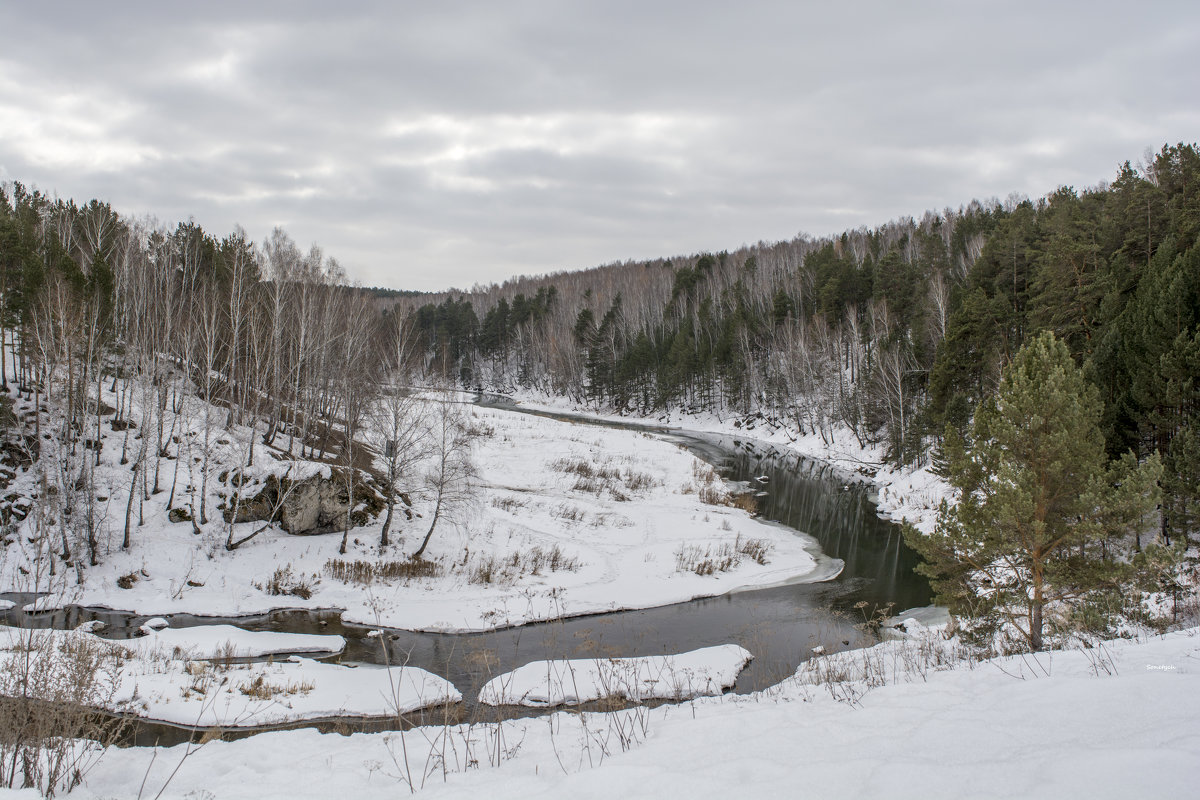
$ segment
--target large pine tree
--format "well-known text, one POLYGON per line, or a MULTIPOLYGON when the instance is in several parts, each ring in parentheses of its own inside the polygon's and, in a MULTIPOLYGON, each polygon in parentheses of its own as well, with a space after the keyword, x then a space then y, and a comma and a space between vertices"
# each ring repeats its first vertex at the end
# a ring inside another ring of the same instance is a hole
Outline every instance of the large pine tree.
POLYGON ((1033 650, 1042 649, 1048 605, 1077 602, 1103 588, 1116 587, 1126 561, 1117 552, 1132 533, 1152 525, 1161 468, 1157 456, 1139 466, 1130 455, 1108 468, 1099 424, 1101 407, 1097 392, 1071 358, 1067 345, 1047 331, 1022 348, 1004 373, 997 396, 978 411, 966 442, 949 430, 947 437, 945 474, 959 494, 957 505, 943 503, 936 531, 927 537, 909 528, 905 538, 928 562, 918 569, 930 577, 942 603, 977 616, 992 616, 1014 625, 1033 650))

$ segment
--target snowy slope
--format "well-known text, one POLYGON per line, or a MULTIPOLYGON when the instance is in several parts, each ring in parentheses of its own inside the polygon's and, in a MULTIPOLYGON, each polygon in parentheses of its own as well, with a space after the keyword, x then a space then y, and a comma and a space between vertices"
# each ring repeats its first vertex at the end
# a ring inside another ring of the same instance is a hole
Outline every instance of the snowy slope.
MULTIPOLYGON (((563 713, 544 719, 508 722, 499 736, 494 726, 395 734, 323 735, 311 730, 261 735, 237 742, 212 742, 183 762, 163 797, 211 796, 230 800, 351 796, 364 800, 408 794, 407 776, 431 798, 519 798, 746 797, 913 798, 1115 798, 1192 796, 1200 759, 1200 635, 1193 629, 1146 641, 1109 643, 1102 652, 1075 651, 1000 660, 908 677, 839 703, 828 688, 789 682, 764 696, 708 698, 677 706, 581 716, 563 713), (430 750, 446 753, 447 775, 428 767, 430 750), (635 738, 624 752, 615 734, 622 719, 635 738), (509 754, 499 769, 490 769, 489 752, 509 754), (464 754, 478 765, 460 773, 464 754), (457 735, 457 751, 440 744, 457 735)), ((145 773, 156 792, 184 754, 179 746, 153 755, 146 749, 112 750, 90 775, 82 797, 126 796, 145 773)))

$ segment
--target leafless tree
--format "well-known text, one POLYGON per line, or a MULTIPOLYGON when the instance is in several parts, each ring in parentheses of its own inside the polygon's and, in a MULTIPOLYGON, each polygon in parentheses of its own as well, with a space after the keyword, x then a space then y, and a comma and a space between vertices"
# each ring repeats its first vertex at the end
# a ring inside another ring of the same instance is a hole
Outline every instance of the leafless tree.
POLYGON ((428 404, 406 385, 416 353, 410 326, 401 321, 393 323, 391 334, 393 338, 387 351, 389 379, 369 412, 367 424, 373 438, 382 449, 383 481, 386 500, 386 513, 380 536, 380 550, 387 548, 397 498, 403 490, 404 482, 411 480, 413 470, 428 454, 430 431, 427 416, 428 404))
POLYGON ((440 520, 455 521, 473 499, 473 484, 476 472, 471 456, 474 435, 462 405, 447 388, 443 386, 433 404, 430 440, 432 453, 430 465, 425 474, 425 487, 435 503, 430 526, 420 546, 412 555, 413 561, 422 558, 440 520))
POLYGON ((339 317, 340 331, 335 352, 337 371, 334 386, 340 405, 341 438, 339 456, 345 487, 347 504, 344 517, 343 536, 339 553, 345 554, 357 496, 356 490, 360 468, 357 457, 364 416, 374 401, 378 390, 380 354, 371 350, 378 326, 363 295, 359 293, 343 292, 339 317))

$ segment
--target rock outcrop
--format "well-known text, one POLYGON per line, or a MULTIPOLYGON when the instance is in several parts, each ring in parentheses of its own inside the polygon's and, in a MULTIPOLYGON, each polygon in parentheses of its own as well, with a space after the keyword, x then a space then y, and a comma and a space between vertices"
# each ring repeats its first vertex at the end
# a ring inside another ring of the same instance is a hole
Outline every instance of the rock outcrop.
POLYGON ((262 479, 244 480, 238 472, 226 477, 233 491, 225 500, 221 509, 227 522, 274 521, 289 533, 301 535, 324 533, 341 530, 349 507, 352 527, 365 524, 376 518, 386 503, 370 476, 360 472, 356 477, 353 505, 347 494, 344 468, 329 468, 327 472, 320 472, 301 479, 271 474, 262 479))

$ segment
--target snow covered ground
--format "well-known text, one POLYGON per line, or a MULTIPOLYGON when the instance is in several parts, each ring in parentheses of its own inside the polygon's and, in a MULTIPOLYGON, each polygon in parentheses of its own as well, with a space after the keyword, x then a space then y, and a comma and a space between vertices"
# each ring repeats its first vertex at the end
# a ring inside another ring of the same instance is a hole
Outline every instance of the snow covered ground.
POLYGON ((867 480, 877 488, 875 499, 881 516, 899 522, 906 521, 927 532, 933 531, 940 502, 950 497, 951 489, 946 482, 931 472, 929 466, 896 468, 885 462, 883 445, 862 447, 845 427, 834 428, 830 441, 824 441, 820 435, 801 432, 760 419, 743 420, 711 413, 690 413, 674 410, 646 418, 597 413, 561 396, 524 394, 513 397, 519 405, 530 409, 575 414, 604 420, 626 422, 639 420, 651 424, 697 431, 720 433, 758 440, 831 465, 843 471, 848 479, 867 480))
POLYGON ((154 635, 128 640, 104 640, 87 631, 25 630, 0 626, 0 655, 16 646, 28 647, 30 640, 49 639, 53 646, 32 649, 38 655, 58 652, 60 643, 68 639, 88 643, 105 651, 121 651, 111 673, 106 666, 101 678, 106 706, 149 719, 199 727, 236 728, 340 716, 385 716, 461 700, 461 695, 448 681, 415 667, 341 666, 293 656, 283 661, 236 663, 227 659, 275 653, 342 649, 341 637, 249 632, 228 626, 160 631, 154 635))
POLYGON ((459 702, 461 694, 445 680, 417 667, 352 667, 325 663, 293 656, 287 661, 215 666, 209 663, 173 661, 161 662, 131 661, 123 668, 117 701, 130 703, 137 716, 191 726, 228 728, 249 727, 308 719, 353 716, 389 716, 443 703, 459 702))
MULTIPOLYGON (((404 576, 402 563, 428 531, 432 500, 414 492, 414 520, 399 512, 391 548, 378 552, 380 520, 350 532, 348 554, 339 555, 340 533, 295 537, 273 528, 230 553, 223 547, 228 528, 215 510, 196 536, 190 523, 169 523, 163 492, 144 505, 145 524, 132 528, 132 548, 121 551, 119 529, 112 523, 101 565, 84 570, 85 583, 75 586, 73 573, 60 574, 58 592, 39 601, 42 608, 69 603, 110 607, 145 614, 193 613, 225 616, 293 607, 345 609, 346 620, 414 630, 453 631, 481 630, 568 615, 661 605, 794 579, 818 579, 812 540, 755 519, 746 511, 727 505, 729 491, 710 468, 676 445, 643 433, 562 422, 502 410, 471 408, 472 426, 480 433, 473 456, 479 475, 475 501, 440 522, 426 554, 438 574, 434 577, 404 576)), ((107 519, 123 520, 125 497, 118 484, 129 468, 118 465, 119 443, 106 444, 99 480, 113 482, 107 519)), ((19 570, 30 570, 23 537, 7 547, 0 569, 0 589, 31 589, 19 570)), ((213 435, 214 475, 242 457, 248 430, 236 428, 213 435)), ((228 486, 210 479, 212 509, 228 486)), ((259 522, 234 525, 235 539, 261 526, 259 522)))
MULTIPOLYGON (((938 614, 897 622, 898 638, 872 648, 816 658, 783 684, 757 695, 712 697, 653 709, 639 707, 609 714, 560 712, 547 717, 346 737, 304 729, 194 747, 112 749, 73 797, 131 797, 145 778, 150 796, 200 798, 392 797, 422 786, 430 797, 777 797, 802 793, 825 797, 1189 797, 1200 762, 1200 631, 971 664, 956 658, 926 625, 938 614)), ((269 531, 231 555, 219 547, 225 533, 219 521, 197 536, 150 504, 129 554, 114 548, 68 600, 153 613, 251 613, 284 606, 344 607, 349 618, 390 626, 447 630, 479 629, 551 616, 665 603, 813 574, 808 542, 720 503, 726 491, 687 453, 654 437, 475 408, 482 493, 455 525, 440 526, 429 551, 442 575, 353 583, 331 575, 339 536, 296 537, 269 531), (311 597, 269 594, 273 569, 284 587, 302 584, 311 597), (697 575, 704 560, 724 560, 730 569, 697 575)), ((344 714, 385 714, 459 696, 453 687, 429 673, 329 665, 299 658, 274 664, 228 665, 138 653, 121 676, 121 697, 140 700, 145 715, 189 724, 233 726, 344 714)), ((663 421, 683 427, 755 438, 824 460, 876 483, 881 511, 929 529, 947 487, 926 470, 888 470, 877 451, 800 436, 760 423, 751 427, 712 417, 686 416, 663 421)), ((381 556, 376 551, 377 524, 352 532, 349 560, 379 564, 402 559, 416 547, 428 521, 420 517, 401 523, 401 544, 381 556)), ((551 703, 571 699, 517 670, 508 679, 551 703)), ((191 640, 194 654, 229 652, 224 642, 191 640)), ((18 589, 11 552, 0 585, 18 589)), ((238 641, 250 653, 287 645, 238 641)), ((416 497, 416 512, 427 515, 429 502, 416 497)), ((545 678, 547 664, 530 666, 545 678)))
POLYGON ((922 669, 921 641, 909 651, 855 651, 858 658, 883 662, 889 684, 871 689, 866 683, 828 684, 791 680, 760 696, 705 698, 680 705, 600 714, 561 713, 534 720, 345 737, 308 730, 265 734, 234 742, 213 741, 185 758, 185 748, 111 750, 90 774, 78 797, 129 797, 142 780, 165 798, 219 797, 223 800, 352 796, 364 800, 408 794, 410 781, 430 798, 589 798, 674 797, 705 798, 806 796, 860 798, 1111 798, 1192 796, 1200 755, 1200 631, 1192 629, 1141 641, 1117 641, 1090 649, 1005 658, 947 669, 922 669))
POLYGON ((746 650, 736 645, 721 645, 670 656, 655 656, 632 658, 605 658, 538 661, 492 679, 479 692, 479 702, 491 705, 513 704, 531 706, 573 705, 606 698, 617 698, 636 701, 655 699, 682 699, 721 694, 724 689, 733 685, 742 669, 754 657, 746 650))

